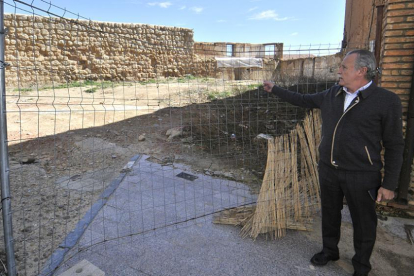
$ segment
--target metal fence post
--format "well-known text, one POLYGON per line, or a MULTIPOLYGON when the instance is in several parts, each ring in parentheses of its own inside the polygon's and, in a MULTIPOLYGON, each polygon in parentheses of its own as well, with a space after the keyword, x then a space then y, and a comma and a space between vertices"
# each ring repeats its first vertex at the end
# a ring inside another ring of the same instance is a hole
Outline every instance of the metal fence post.
POLYGON ((10 187, 9 178, 9 170, 7 136, 7 131, 5 85, 5 71, 6 67, 5 58, 5 39, 6 31, 4 27, 4 3, 2 0, 0 3, 0 161, 1 195, 3 223, 5 249, 6 253, 7 271, 9 276, 16 276, 16 267, 14 253, 14 247, 11 205, 10 187))

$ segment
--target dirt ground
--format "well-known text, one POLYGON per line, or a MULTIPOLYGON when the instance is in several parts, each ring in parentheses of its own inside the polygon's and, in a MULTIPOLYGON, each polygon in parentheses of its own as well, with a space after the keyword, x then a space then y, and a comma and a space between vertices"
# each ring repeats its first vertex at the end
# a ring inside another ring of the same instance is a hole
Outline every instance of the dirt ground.
MULTIPOLYGON (((195 80, 184 83, 172 82, 142 85, 138 84, 122 85, 100 89, 93 93, 85 92, 89 87, 19 92, 9 92, 7 96, 7 112, 13 220, 17 269, 21 275, 37 275, 52 253, 128 161, 136 154, 150 155, 154 161, 165 164, 182 163, 189 164, 196 171, 236 180, 248 184, 253 192, 258 192, 265 167, 267 149, 265 140, 256 139, 257 134, 264 133, 274 135, 285 133, 303 117, 304 112, 287 104, 283 104, 254 87, 254 82, 224 82, 211 80, 195 80), (165 134, 171 129, 178 131, 177 137, 169 137, 165 134)), ((405 257, 412 258, 405 247, 401 247, 404 252, 398 252, 387 239, 381 239, 385 254, 400 254, 405 257)), ((5 259, 4 251, 0 250, 0 258, 5 259)))

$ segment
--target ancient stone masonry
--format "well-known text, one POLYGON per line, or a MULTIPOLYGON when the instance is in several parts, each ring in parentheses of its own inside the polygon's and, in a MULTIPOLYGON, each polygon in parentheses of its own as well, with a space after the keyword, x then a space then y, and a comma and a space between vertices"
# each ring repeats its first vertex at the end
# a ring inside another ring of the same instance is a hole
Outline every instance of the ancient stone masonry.
POLYGON ((237 57, 247 57, 266 58, 283 59, 283 43, 256 44, 244 43, 234 43, 216 42, 212 43, 202 42, 195 42, 194 47, 195 53, 205 56, 214 57, 224 57, 228 56, 237 57), (266 46, 272 46, 271 51, 266 49, 266 46))
MULTIPOLYGON (((283 43, 263 44, 233 43, 208 43, 194 42, 192 30, 183 28, 135 24, 101 22, 47 17, 5 14, 5 25, 10 29, 6 39, 6 62, 12 65, 6 70, 6 83, 7 87, 33 88, 39 86, 83 80, 140 81, 152 79, 189 75, 237 80, 246 79, 271 79, 274 70, 278 68, 294 78, 298 72, 305 77, 319 77, 327 72, 318 70, 318 59, 307 60, 290 68, 294 62, 283 61, 283 43), (248 57, 263 58, 263 68, 217 68, 216 57, 228 56, 228 45, 232 45, 233 57, 248 57)), ((321 62, 326 62, 324 57, 321 62)))
POLYGON ((274 73, 273 79, 279 82, 284 83, 288 86, 305 80, 305 82, 309 81, 316 80, 320 82, 333 82, 337 81, 337 72, 342 59, 342 53, 338 53, 334 55, 315 57, 301 58, 289 60, 284 60, 280 61, 274 73))
POLYGON ((19 83, 23 86, 55 82, 62 83, 68 81, 89 79, 94 80, 111 80, 115 81, 124 80, 142 80, 159 77, 180 76, 196 71, 203 72, 204 63, 200 65, 200 69, 194 70, 198 59, 193 52, 193 30, 182 28, 134 24, 99 22, 63 19, 59 18, 5 14, 5 24, 9 29, 9 33, 6 38, 6 61, 11 64, 6 73, 6 81, 8 86, 15 86, 19 83))

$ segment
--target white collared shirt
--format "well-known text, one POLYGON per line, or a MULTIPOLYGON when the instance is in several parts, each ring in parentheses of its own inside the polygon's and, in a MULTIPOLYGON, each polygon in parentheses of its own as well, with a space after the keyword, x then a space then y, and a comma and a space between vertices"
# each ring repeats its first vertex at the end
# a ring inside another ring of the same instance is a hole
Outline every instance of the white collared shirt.
POLYGON ((345 111, 349 106, 354 99, 358 96, 359 92, 364 90, 368 88, 372 83, 372 81, 370 81, 370 82, 356 90, 354 93, 348 92, 348 89, 345 87, 343 87, 343 89, 346 94, 344 103, 344 107, 343 111, 345 112, 345 111))

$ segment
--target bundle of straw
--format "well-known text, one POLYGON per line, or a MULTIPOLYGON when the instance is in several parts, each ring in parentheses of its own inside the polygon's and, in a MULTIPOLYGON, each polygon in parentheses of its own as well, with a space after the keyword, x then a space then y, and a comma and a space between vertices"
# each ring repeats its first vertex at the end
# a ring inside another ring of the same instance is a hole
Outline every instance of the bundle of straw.
POLYGON ((298 124, 290 133, 268 140, 268 155, 265 174, 255 209, 251 207, 224 213, 219 219, 215 218, 215 223, 224 223, 244 226, 240 234, 244 237, 249 236, 256 239, 259 234, 266 234, 272 238, 283 237, 286 233, 286 229, 311 230, 312 217, 320 207, 319 184, 317 169, 318 152, 317 148, 320 142, 320 131, 321 121, 319 112, 311 111, 306 117, 302 124, 298 124))

